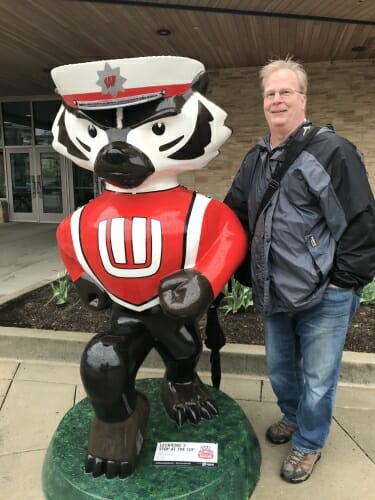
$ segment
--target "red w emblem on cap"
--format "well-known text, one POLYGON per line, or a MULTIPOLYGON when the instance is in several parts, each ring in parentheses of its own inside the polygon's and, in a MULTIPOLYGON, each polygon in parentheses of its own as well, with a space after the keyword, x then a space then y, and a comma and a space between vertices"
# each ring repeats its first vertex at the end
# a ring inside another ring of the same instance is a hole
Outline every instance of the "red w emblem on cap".
POLYGON ((104 82, 106 86, 107 89, 115 86, 116 82, 116 75, 112 75, 104 77, 104 82))
POLYGON ((98 79, 96 83, 101 89, 102 94, 105 95, 109 94, 113 97, 117 96, 119 93, 124 91, 123 85, 126 80, 120 73, 120 67, 112 68, 107 61, 103 70, 97 70, 98 79))

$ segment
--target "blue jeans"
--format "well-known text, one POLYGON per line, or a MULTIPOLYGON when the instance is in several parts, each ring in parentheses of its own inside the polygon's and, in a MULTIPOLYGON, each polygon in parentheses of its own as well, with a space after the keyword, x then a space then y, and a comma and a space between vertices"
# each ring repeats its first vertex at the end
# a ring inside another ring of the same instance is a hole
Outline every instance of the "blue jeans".
POLYGON ((310 309, 293 313, 278 313, 264 317, 266 356, 269 377, 285 422, 290 425, 295 425, 297 429, 292 438, 293 447, 302 452, 308 453, 317 452, 324 446, 329 432, 334 406, 343 350, 347 332, 352 316, 359 306, 359 297, 352 289, 334 288, 328 287, 320 304, 310 309))

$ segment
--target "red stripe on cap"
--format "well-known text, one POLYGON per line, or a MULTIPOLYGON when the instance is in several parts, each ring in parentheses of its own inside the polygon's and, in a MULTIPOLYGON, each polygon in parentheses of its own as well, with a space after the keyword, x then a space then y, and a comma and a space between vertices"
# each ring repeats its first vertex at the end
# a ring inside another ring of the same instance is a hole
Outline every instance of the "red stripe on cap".
POLYGON ((140 87, 128 89, 118 92, 115 97, 108 93, 106 94, 99 92, 93 92, 77 94, 70 94, 62 95, 64 102, 69 106, 73 108, 77 108, 77 102, 93 102, 105 100, 109 101, 111 100, 115 101, 122 98, 132 97, 140 95, 144 95, 165 91, 164 97, 170 97, 183 94, 192 86, 189 82, 185 84, 165 85, 146 87, 140 87))

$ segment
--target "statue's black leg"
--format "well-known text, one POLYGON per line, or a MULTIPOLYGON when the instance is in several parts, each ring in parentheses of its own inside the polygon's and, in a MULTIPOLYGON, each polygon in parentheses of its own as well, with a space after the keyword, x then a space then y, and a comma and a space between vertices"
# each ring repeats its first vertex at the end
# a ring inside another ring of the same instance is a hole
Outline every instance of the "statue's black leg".
POLYGON ((153 345, 153 340, 140 320, 124 309, 116 307, 113 313, 110 333, 96 335, 87 345, 81 358, 81 377, 88 396, 94 408, 95 414, 91 422, 86 470, 96 476, 105 473, 109 478, 117 475, 125 477, 132 473, 141 447, 149 411, 148 403, 145 397, 135 391, 135 379, 137 371, 153 345))
POLYGON ((155 347, 161 356, 166 366, 166 373, 162 385, 162 399, 165 407, 170 416, 180 425, 187 419, 194 423, 198 423, 202 419, 210 419, 217 415, 218 411, 206 388, 197 375, 196 368, 202 349, 202 341, 197 324, 182 325, 171 319, 164 316, 160 308, 155 308, 146 316, 145 323, 152 332, 155 342, 155 347), (152 317, 152 329, 150 323, 152 317))

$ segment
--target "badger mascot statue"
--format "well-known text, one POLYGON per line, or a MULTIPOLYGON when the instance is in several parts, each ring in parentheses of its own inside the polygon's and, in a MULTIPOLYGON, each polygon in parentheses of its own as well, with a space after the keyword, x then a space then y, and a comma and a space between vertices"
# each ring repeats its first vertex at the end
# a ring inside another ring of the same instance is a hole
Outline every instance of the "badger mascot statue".
POLYGON ((217 416, 218 409, 195 371, 202 348, 197 322, 241 262, 246 254, 246 237, 235 215, 223 203, 194 192, 178 184, 177 175, 182 172, 201 168, 218 155, 219 149, 232 132, 224 124, 227 114, 203 95, 208 83, 204 67, 199 61, 183 57, 161 56, 100 61, 62 66, 52 69, 52 77, 63 102, 53 125, 53 146, 58 152, 104 179, 105 189, 99 196, 67 217, 58 227, 57 240, 62 259, 84 303, 95 310, 112 306, 111 330, 93 337, 84 350, 81 361, 81 376, 88 397, 94 409, 89 438, 86 471, 96 477, 104 473, 108 478, 129 476, 134 470, 141 447, 149 413, 149 404, 145 396, 134 389, 137 371, 151 349, 155 348, 165 363, 166 371, 161 386, 161 397, 168 415, 181 426, 186 420, 194 423, 217 416))

